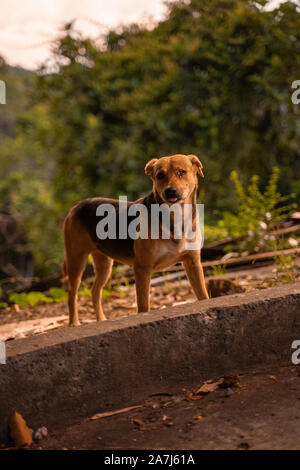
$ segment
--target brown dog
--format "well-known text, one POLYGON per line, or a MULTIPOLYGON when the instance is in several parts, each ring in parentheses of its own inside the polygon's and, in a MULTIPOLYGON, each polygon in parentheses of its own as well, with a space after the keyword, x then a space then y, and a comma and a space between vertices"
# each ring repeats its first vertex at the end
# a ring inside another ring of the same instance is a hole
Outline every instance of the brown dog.
MULTIPOLYGON (((100 239, 97 235, 97 225, 100 219, 96 212, 98 208, 108 204, 112 205, 118 216, 120 212, 120 206, 117 200, 101 198, 94 198, 81 201, 72 208, 65 220, 64 227, 65 254, 64 273, 69 279, 69 306, 70 326, 79 325, 77 305, 77 293, 88 255, 92 256, 95 273, 95 279, 92 291, 92 300, 98 322, 106 319, 101 306, 102 290, 108 280, 112 270, 113 260, 133 266, 136 280, 137 312, 148 312, 150 308, 149 295, 151 274, 156 271, 160 271, 178 262, 182 262, 196 296, 200 300, 208 298, 200 257, 200 249, 186 250, 186 240, 184 233, 181 240, 174 236, 175 227, 173 213, 170 217, 170 236, 167 240, 162 237, 163 227, 160 219, 159 224, 159 235, 156 240, 150 237, 133 239, 128 236, 120 237, 117 224, 116 229, 117 236, 100 239)), ((150 160, 145 167, 145 174, 150 176, 153 182, 153 190, 149 195, 134 202, 127 202, 126 211, 134 204, 142 204, 148 215, 148 234, 151 227, 151 211, 154 204, 166 204, 170 207, 189 204, 192 209, 192 226, 196 227, 196 206, 198 183, 197 173, 203 176, 201 161, 194 155, 177 155, 150 160)), ((128 216, 128 224, 132 220, 132 216, 128 216)), ((180 222, 180 230, 183 230, 180 222)))

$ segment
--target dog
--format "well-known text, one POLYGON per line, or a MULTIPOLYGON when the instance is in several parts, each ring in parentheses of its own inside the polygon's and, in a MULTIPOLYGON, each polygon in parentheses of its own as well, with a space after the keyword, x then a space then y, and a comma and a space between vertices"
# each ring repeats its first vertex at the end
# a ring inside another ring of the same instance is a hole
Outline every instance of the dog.
MULTIPOLYGON (((71 208, 64 222, 64 238, 65 256, 63 270, 64 278, 68 277, 69 285, 68 305, 69 309, 69 326, 75 326, 79 325, 77 301, 77 294, 83 272, 89 255, 91 255, 95 273, 95 278, 92 290, 92 299, 97 321, 107 320, 101 305, 102 290, 110 277, 114 260, 133 266, 136 286, 137 312, 148 312, 150 308, 150 281, 152 272, 161 271, 178 262, 182 262, 189 281, 198 300, 208 299, 203 270, 200 257, 200 248, 187 250, 186 245, 187 240, 184 234, 180 240, 174 236, 174 229, 178 231, 178 223, 175 227, 173 212, 170 216, 170 237, 166 240, 162 234, 164 228, 160 218, 159 223, 159 235, 154 239, 150 237, 144 238, 117 237, 99 239, 97 235, 97 225, 101 219, 96 215, 98 210, 109 205, 120 215, 120 205, 118 200, 103 198, 90 198, 81 201, 71 208)), ((125 204, 129 215, 131 205, 138 204, 147 212, 151 229, 151 221, 150 212, 154 206, 163 204, 170 208, 176 206, 185 207, 187 203, 192 209, 191 221, 194 229, 197 225, 196 220, 196 207, 198 187, 198 175, 204 177, 202 164, 197 156, 177 154, 153 159, 145 165, 145 174, 151 178, 153 183, 152 192, 145 197, 125 204)), ((179 229, 182 233, 182 223, 180 218, 179 229)), ((132 215, 127 222, 127 227, 132 219, 132 215)))

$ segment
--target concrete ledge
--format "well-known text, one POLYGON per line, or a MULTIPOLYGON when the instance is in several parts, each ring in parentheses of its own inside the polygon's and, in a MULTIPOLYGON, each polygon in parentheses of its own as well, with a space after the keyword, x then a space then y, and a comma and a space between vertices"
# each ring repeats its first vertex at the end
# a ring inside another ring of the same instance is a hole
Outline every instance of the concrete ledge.
POLYGON ((67 328, 34 337, 7 342, 7 365, 0 365, 0 439, 6 435, 8 418, 14 409, 20 412, 32 427, 66 424, 73 420, 99 412, 137 403, 150 394, 175 389, 182 385, 199 383, 203 380, 235 371, 243 371, 259 365, 277 362, 290 363, 292 341, 300 338, 300 283, 270 289, 229 296, 146 313, 117 320, 91 324, 71 329, 67 328))

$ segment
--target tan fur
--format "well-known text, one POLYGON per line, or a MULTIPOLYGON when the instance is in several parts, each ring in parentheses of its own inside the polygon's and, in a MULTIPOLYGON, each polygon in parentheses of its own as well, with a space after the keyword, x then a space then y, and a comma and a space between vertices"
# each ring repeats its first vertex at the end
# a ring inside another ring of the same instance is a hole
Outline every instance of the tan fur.
MULTIPOLYGON (((183 236, 183 240, 144 239, 140 238, 134 241, 133 255, 122 253, 120 240, 112 247, 106 248, 98 241, 93 240, 88 230, 86 223, 79 220, 76 212, 78 204, 70 210, 64 224, 65 258, 63 274, 69 278, 69 297, 68 302, 69 308, 70 326, 79 325, 77 302, 77 294, 83 271, 85 267, 88 255, 92 255, 95 273, 95 279, 92 291, 92 299, 97 321, 106 319, 102 309, 101 300, 102 290, 110 276, 114 259, 133 266, 136 280, 137 312, 148 312, 150 308, 149 294, 151 274, 156 271, 164 269, 177 262, 182 261, 188 277, 196 296, 200 300, 208 298, 200 257, 200 251, 190 251, 185 249, 186 241, 183 236)), ((198 183, 197 174, 203 176, 202 165, 199 159, 194 155, 180 155, 150 160, 145 167, 145 173, 151 177, 153 182, 153 194, 169 205, 173 204, 166 198, 165 191, 170 187, 175 188, 179 198, 177 204, 195 204, 198 183), (156 178, 160 175, 164 174, 164 178, 156 178)), ((93 200, 86 200, 87 205, 93 200)))

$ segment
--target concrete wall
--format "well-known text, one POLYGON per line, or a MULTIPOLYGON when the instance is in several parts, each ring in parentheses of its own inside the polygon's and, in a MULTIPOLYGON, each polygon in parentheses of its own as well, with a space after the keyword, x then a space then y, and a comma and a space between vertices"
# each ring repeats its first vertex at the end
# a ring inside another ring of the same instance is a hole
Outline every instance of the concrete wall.
POLYGON ((42 335, 7 342, 7 365, 0 365, 0 439, 7 435, 7 421, 13 410, 20 412, 32 428, 43 425, 48 427, 62 425, 95 413, 137 403, 151 393, 173 390, 184 384, 199 384, 203 380, 235 371, 246 370, 259 365, 277 362, 290 363, 292 341, 300 338, 300 282, 271 289, 213 299, 124 318, 119 320, 91 324, 75 328, 65 328, 42 335))

